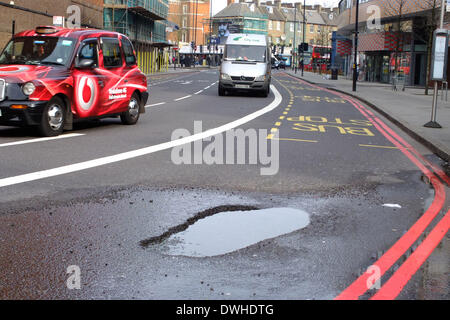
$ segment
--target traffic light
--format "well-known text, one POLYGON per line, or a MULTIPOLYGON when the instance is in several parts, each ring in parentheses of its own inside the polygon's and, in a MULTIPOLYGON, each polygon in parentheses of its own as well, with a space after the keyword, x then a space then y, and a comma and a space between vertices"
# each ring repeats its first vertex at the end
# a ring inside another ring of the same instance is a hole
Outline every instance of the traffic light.
POLYGON ((302 43, 298 46, 298 50, 301 54, 301 52, 307 52, 309 50, 309 46, 308 43, 302 43))

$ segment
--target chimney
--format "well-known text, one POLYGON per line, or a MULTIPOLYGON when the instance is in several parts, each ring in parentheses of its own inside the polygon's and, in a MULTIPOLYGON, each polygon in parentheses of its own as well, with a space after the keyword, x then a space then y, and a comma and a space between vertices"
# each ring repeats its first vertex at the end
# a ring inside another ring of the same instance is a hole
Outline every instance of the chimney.
POLYGON ((279 9, 281 8, 281 0, 275 0, 274 2, 276 7, 279 9))
POLYGON ((317 9, 316 9, 318 13, 321 13, 322 11, 322 6, 321 5, 317 5, 317 9))

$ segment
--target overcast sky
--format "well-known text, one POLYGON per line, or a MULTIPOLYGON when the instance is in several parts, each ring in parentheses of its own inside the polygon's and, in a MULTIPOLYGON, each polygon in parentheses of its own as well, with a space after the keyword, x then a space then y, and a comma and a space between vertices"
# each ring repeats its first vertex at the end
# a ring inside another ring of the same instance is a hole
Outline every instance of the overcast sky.
MULTIPOLYGON (((334 6, 335 8, 338 4, 340 0, 306 0, 306 4, 309 5, 316 4, 320 4, 327 7, 334 6)), ((210 0, 212 1, 212 5, 213 15, 222 10, 225 6, 226 8, 227 0, 210 0)), ((304 3, 300 0, 285 0, 282 2, 292 2, 290 3, 296 2, 300 2, 304 3)))

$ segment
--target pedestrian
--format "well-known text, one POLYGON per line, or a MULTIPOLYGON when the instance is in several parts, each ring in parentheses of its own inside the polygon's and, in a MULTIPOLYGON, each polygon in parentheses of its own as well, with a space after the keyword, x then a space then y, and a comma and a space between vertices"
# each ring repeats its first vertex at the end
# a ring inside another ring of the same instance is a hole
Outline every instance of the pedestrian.
POLYGON ((175 71, 176 69, 176 60, 175 56, 172 57, 172 61, 174 68, 175 71))

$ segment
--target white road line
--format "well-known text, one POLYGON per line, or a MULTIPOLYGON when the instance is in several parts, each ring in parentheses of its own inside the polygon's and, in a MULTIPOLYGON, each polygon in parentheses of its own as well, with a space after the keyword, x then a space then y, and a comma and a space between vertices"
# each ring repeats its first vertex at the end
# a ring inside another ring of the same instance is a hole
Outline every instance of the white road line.
POLYGON ((192 95, 190 95, 176 99, 174 99, 174 101, 178 101, 186 99, 192 97, 192 95))
POLYGON ((138 157, 151 154, 156 152, 173 148, 217 135, 243 125, 273 110, 279 106, 283 100, 281 95, 277 89, 272 84, 271 88, 275 95, 275 99, 267 106, 259 110, 244 117, 216 128, 211 129, 201 133, 196 134, 183 138, 131 151, 87 161, 46 170, 0 179, 0 188, 23 183, 57 176, 89 169, 138 157))
POLYGON ((167 103, 165 102, 161 102, 159 103, 152 104, 150 105, 146 105, 145 108, 153 107, 163 105, 167 103))
POLYGON ((47 141, 57 140, 62 139, 76 137, 83 136, 86 134, 81 134, 74 133, 70 134, 66 134, 55 137, 50 137, 33 139, 18 141, 1 144, 0 143, 0 148, 2 147, 6 147, 19 145, 35 143, 47 141))
POLYGON ((194 94, 197 95, 203 92, 205 90, 201 90, 197 92, 194 94))

